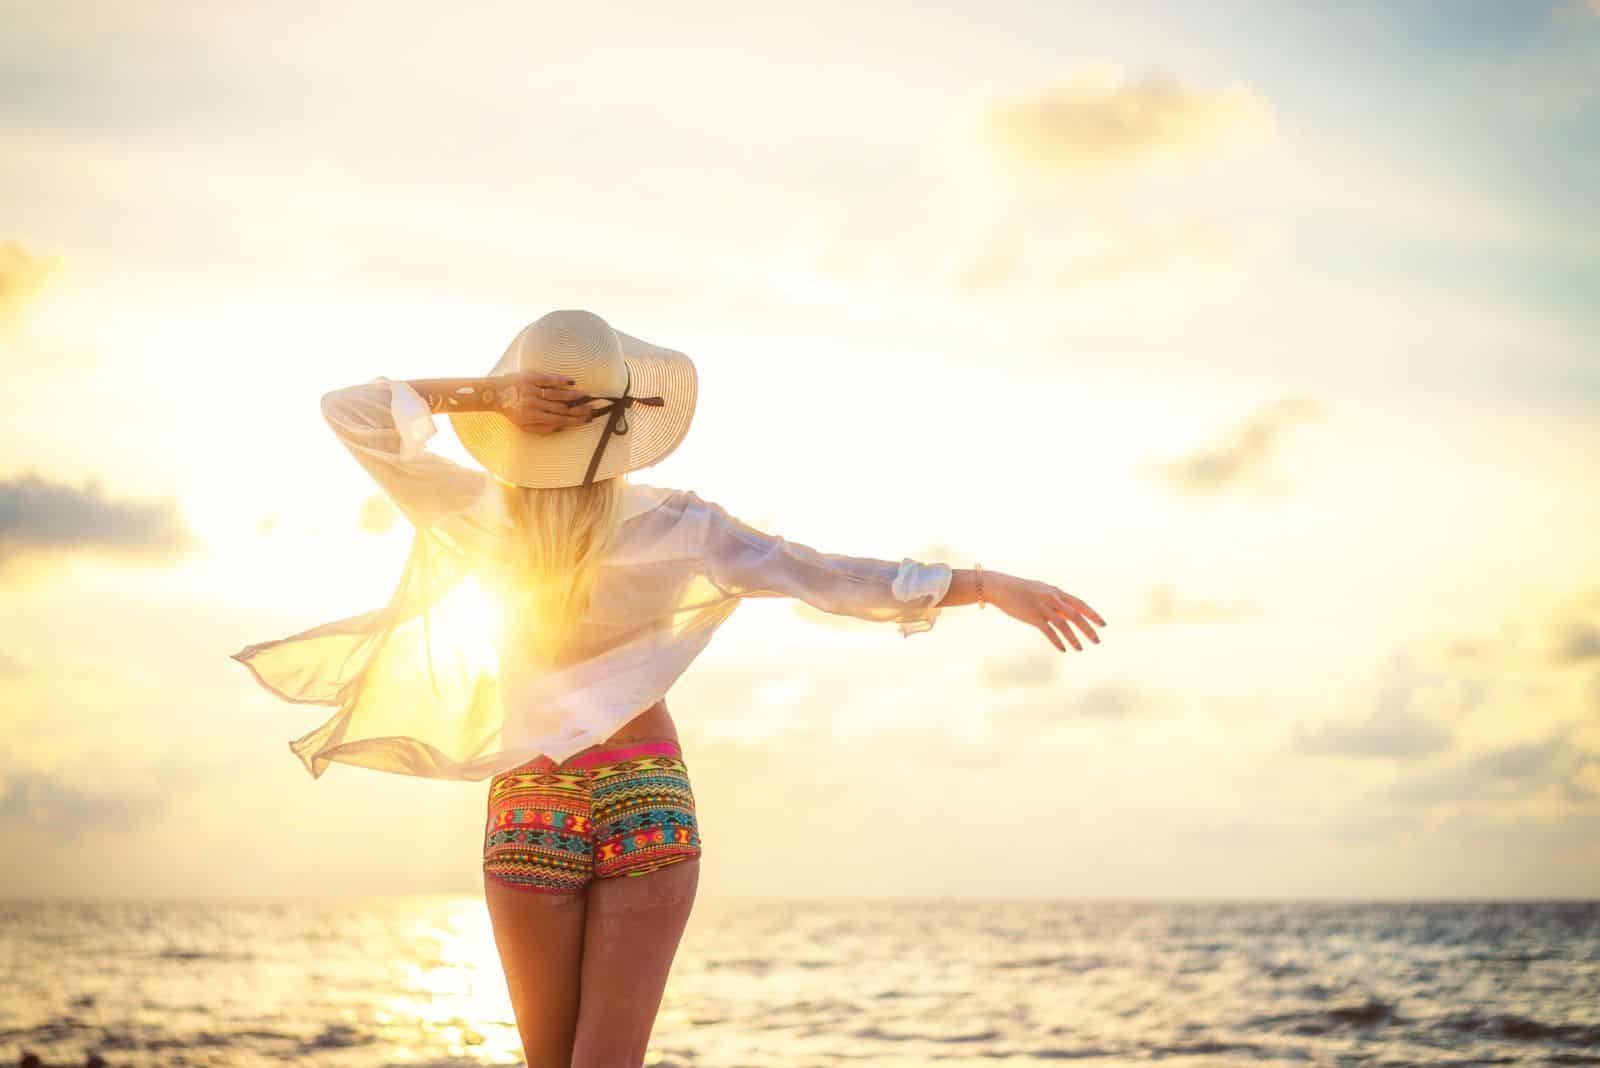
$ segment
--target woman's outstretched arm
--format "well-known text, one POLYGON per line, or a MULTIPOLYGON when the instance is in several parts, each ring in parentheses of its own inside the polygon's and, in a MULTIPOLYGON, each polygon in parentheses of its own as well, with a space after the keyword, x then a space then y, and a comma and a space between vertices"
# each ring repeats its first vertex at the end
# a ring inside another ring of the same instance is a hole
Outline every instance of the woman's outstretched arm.
POLYGON ((689 514, 700 538, 707 579, 725 594, 737 598, 788 597, 801 600, 824 612, 878 622, 896 622, 903 636, 929 631, 938 617, 940 601, 951 578, 951 568, 944 563, 919 561, 906 557, 896 560, 821 552, 806 545, 755 528, 692 491, 685 491, 689 514))

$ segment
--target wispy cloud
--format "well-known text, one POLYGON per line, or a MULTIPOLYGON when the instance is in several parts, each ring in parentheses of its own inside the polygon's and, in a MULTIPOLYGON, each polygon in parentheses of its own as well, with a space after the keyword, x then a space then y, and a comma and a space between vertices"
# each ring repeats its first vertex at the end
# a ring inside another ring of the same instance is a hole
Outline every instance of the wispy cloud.
POLYGON ((1050 682, 1058 676, 1060 664, 1058 658, 1062 655, 1058 651, 1040 650, 1010 658, 988 658, 981 665, 981 676, 985 683, 994 686, 1032 686, 1050 682))
POLYGON ((989 177, 970 185, 981 202, 964 208, 979 221, 950 267, 949 284, 963 296, 1008 289, 1037 289, 1047 293, 1114 284, 1177 271, 1207 273, 1248 263, 1277 246, 1281 230, 1269 219, 1231 217, 1210 204, 1185 179, 1193 165, 1272 140, 1274 111, 1262 92, 1240 84, 1215 89, 1188 85, 1166 74, 1131 81, 1113 64, 1092 64, 1069 71, 1056 81, 982 102, 973 124, 974 149, 989 177), (1166 189, 1148 189, 1134 179, 1147 173, 1173 180, 1166 189))
POLYGON ((81 487, 52 482, 33 472, 0 481, 0 571, 25 557, 94 554, 142 564, 171 564, 195 548, 199 540, 187 529, 175 501, 116 500, 107 495, 99 479, 90 477, 81 487))
POLYGON ((1294 748, 1300 752, 1321 755, 1406 759, 1426 756, 1449 749, 1453 739, 1452 731, 1410 710, 1404 709, 1392 712, 1375 709, 1361 716, 1327 722, 1311 728, 1296 723, 1294 730, 1294 748))
POLYGON ((1216 89, 1191 86, 1167 75, 1153 75, 1131 82, 1114 65, 1098 64, 1074 70, 1049 85, 993 102, 983 114, 982 138, 996 153, 1020 167, 1056 176, 1123 168, 1177 158, 1209 156, 1265 142, 1273 134, 1274 118, 1270 103, 1258 90, 1239 84, 1216 89))
POLYGON ((137 793, 119 790, 107 791, 62 775, 30 771, 14 771, 7 774, 5 790, 0 796, 0 826, 27 827, 48 831, 51 835, 71 839, 96 830, 126 833, 137 829, 165 808, 165 796, 156 790, 137 793))
POLYGON ((41 292, 51 277, 58 271, 60 262, 57 258, 41 256, 33 252, 20 240, 0 241, 0 326, 12 325, 20 321, 37 294, 41 292))
POLYGON ((1546 652, 1546 661, 1559 668, 1583 667, 1591 665, 1600 665, 1600 586, 1578 589, 1557 607, 1549 624, 1550 637, 1546 652))
POLYGON ((1258 485, 1284 447, 1290 430, 1296 426, 1319 418, 1324 414, 1322 405, 1312 397, 1292 396, 1276 401, 1251 414, 1216 440, 1174 461, 1155 465, 1154 472, 1174 491, 1190 495, 1209 495, 1237 490, 1250 485, 1258 485))
MULTIPOLYGON (((1156 702, 1154 698, 1125 683, 1107 682, 1055 697, 1021 701, 996 711, 992 721, 998 729, 1019 729, 1028 730, 1072 720, 1125 720, 1148 714, 1155 710, 1156 702)), ((1055 652, 1055 656, 1072 655, 1055 652)))
POLYGON ((1260 606, 1243 602, 1225 602, 1181 595, 1171 583, 1150 586, 1144 594, 1139 611, 1140 622, 1157 624, 1199 622, 1197 623, 1234 622, 1260 615, 1260 606))
POLYGON ((1568 731, 1545 739, 1501 745, 1479 752, 1446 767, 1402 778, 1383 791, 1382 797, 1415 804, 1443 804, 1530 799, 1553 788, 1563 801, 1583 803, 1600 798, 1600 754, 1590 753, 1573 742, 1568 731))
POLYGON ((1413 760, 1444 752, 1454 747, 1459 724, 1489 699, 1493 686, 1489 680, 1420 668, 1409 651, 1401 650, 1381 666, 1378 679, 1363 699, 1368 705, 1367 710, 1314 725, 1295 723, 1291 748, 1304 754, 1413 760))

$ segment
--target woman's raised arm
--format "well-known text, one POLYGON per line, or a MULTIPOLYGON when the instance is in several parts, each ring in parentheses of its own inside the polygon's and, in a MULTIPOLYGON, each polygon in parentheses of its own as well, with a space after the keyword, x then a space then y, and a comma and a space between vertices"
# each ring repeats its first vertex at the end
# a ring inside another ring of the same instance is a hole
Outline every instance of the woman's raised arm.
POLYGON ((430 523, 476 504, 488 487, 488 473, 459 464, 427 449, 427 442, 437 431, 434 413, 457 411, 497 411, 528 432, 551 433, 592 419, 590 406, 567 403, 585 395, 565 387, 565 377, 540 373, 517 373, 503 376, 393 380, 383 376, 325 393, 321 400, 322 414, 339 439, 399 508, 415 523, 430 523))

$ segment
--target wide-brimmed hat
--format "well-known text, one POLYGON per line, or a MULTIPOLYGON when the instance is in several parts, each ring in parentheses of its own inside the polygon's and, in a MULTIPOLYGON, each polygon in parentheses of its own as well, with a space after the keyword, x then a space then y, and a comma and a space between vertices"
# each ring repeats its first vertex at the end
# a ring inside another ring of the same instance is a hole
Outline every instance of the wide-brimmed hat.
POLYGON ((581 310, 552 311, 519 331, 488 375, 540 370, 575 379, 574 389, 611 404, 594 406, 599 414, 585 424, 543 434, 524 429, 498 411, 465 411, 448 413, 455 431, 465 449, 487 469, 504 481, 527 487, 552 488, 592 483, 657 463, 671 453, 685 437, 693 417, 697 395, 697 373, 693 362, 683 353, 647 342, 614 328, 596 314, 581 310))

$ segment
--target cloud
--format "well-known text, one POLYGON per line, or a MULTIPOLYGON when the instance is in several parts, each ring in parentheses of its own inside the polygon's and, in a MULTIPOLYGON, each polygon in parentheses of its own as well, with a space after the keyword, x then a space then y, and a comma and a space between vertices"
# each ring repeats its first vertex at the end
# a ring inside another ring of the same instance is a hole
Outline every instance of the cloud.
POLYGON ((825 247, 824 270, 861 272, 861 264, 892 258, 899 266, 882 270, 898 280, 933 269, 938 290, 959 298, 991 296, 1053 301, 1065 293, 1155 281, 1151 297, 1165 302, 1167 284, 1191 287, 1249 267, 1282 245, 1285 228, 1234 193, 1238 182, 1211 172, 1220 157, 1273 137, 1272 110, 1263 96, 1249 87, 1198 88, 1161 74, 1130 81, 1112 64, 1080 66, 1055 81, 984 99, 956 123, 957 141, 944 157, 950 166, 937 187, 955 194, 950 202, 929 199, 936 186, 910 180, 825 247))
POLYGON ((1369 698, 1372 708, 1367 712, 1310 727, 1296 722, 1291 747, 1296 752, 1315 755, 1412 760, 1449 750, 1454 743, 1454 725, 1487 701, 1492 685, 1484 680, 1419 670, 1404 650, 1381 667, 1380 676, 1369 698))
POLYGON ((21 320, 32 302, 58 268, 59 260, 35 255, 19 240, 0 241, 0 325, 13 324, 21 320))
POLYGON ((175 502, 114 500, 106 496, 99 478, 87 479, 82 488, 48 481, 32 473, 0 481, 0 570, 26 556, 95 553, 142 563, 166 564, 175 561, 197 545, 197 540, 186 528, 175 502))
POLYGON ((1257 90, 1238 84, 1219 89, 1189 87, 1169 76, 1154 75, 1129 83, 1113 65, 1098 64, 1074 70, 1054 83, 990 103, 981 116, 980 140, 1001 159, 1026 170, 1057 176, 1118 169, 1164 160, 1215 155, 1269 140, 1275 122, 1270 104, 1257 90))
POLYGON ((1351 720, 1333 721, 1311 729, 1297 723, 1294 729, 1294 748, 1302 753, 1358 757, 1413 758, 1429 755, 1450 748, 1453 736, 1448 729, 1410 712, 1389 716, 1378 709, 1367 715, 1351 720))
POLYGON ((143 791, 106 791, 89 789, 67 776, 33 771, 13 771, 7 774, 5 790, 0 795, 0 826, 34 828, 47 831, 54 837, 69 839, 97 830, 124 834, 147 822, 164 808, 165 800, 160 794, 143 791))
POLYGON ((1139 613, 1139 622, 1158 624, 1185 622, 1233 622, 1259 616, 1260 607, 1243 602, 1226 602, 1181 597, 1171 584, 1156 584, 1146 590, 1139 613))
POLYGON ((85 834, 98 833, 122 838, 163 817, 173 801, 189 793, 214 791, 220 783, 236 783, 242 767, 223 749, 200 754, 189 747, 160 751, 115 752, 82 749, 67 766, 50 768, 15 766, 0 768, 0 829, 44 830, 52 839, 71 840, 85 834))
POLYGON ((1590 622, 1569 622, 1564 624, 1558 637, 1554 653, 1558 662, 1565 665, 1572 665, 1600 659, 1600 623, 1590 622))
POLYGON ((1189 495, 1208 495, 1237 490, 1262 478, 1282 450, 1289 431, 1296 425, 1320 418, 1323 413, 1322 405, 1312 397, 1292 396, 1283 398, 1250 415, 1216 441, 1174 461, 1154 465, 1153 474, 1177 492, 1189 495))
POLYGON ((1040 685, 1054 680, 1058 674, 1060 652, 1041 649, 1015 658, 988 658, 981 664, 981 675, 986 684, 1003 687, 1040 685))
POLYGON ((1554 787, 1565 801, 1583 803, 1600 797, 1600 754, 1588 753, 1573 743, 1567 730, 1544 740, 1506 744, 1475 754, 1447 767, 1404 779, 1382 791, 1383 798, 1407 803, 1434 804, 1487 801, 1501 802, 1532 798, 1554 787))
POLYGON ((1578 586, 1562 591, 1554 605, 1540 608, 1533 618, 1500 620, 1493 633, 1458 637, 1441 642, 1439 656, 1443 662, 1485 671, 1558 679, 1563 671, 1600 665, 1600 585, 1578 586))
POLYGON ((1551 639, 1546 650, 1546 660, 1558 668, 1580 667, 1600 661, 1600 587, 1591 587, 1570 592, 1554 610, 1549 625, 1551 639))
MULTIPOLYGON (((1064 720, 1124 720, 1138 717, 1153 710, 1154 701, 1127 684, 1111 682, 1094 686, 1057 700, 1033 700, 1016 703, 995 713, 994 722, 998 729, 1013 728, 1030 729, 1059 723, 1064 720)), ((1054 656, 1071 655, 1054 652, 1054 656)))

